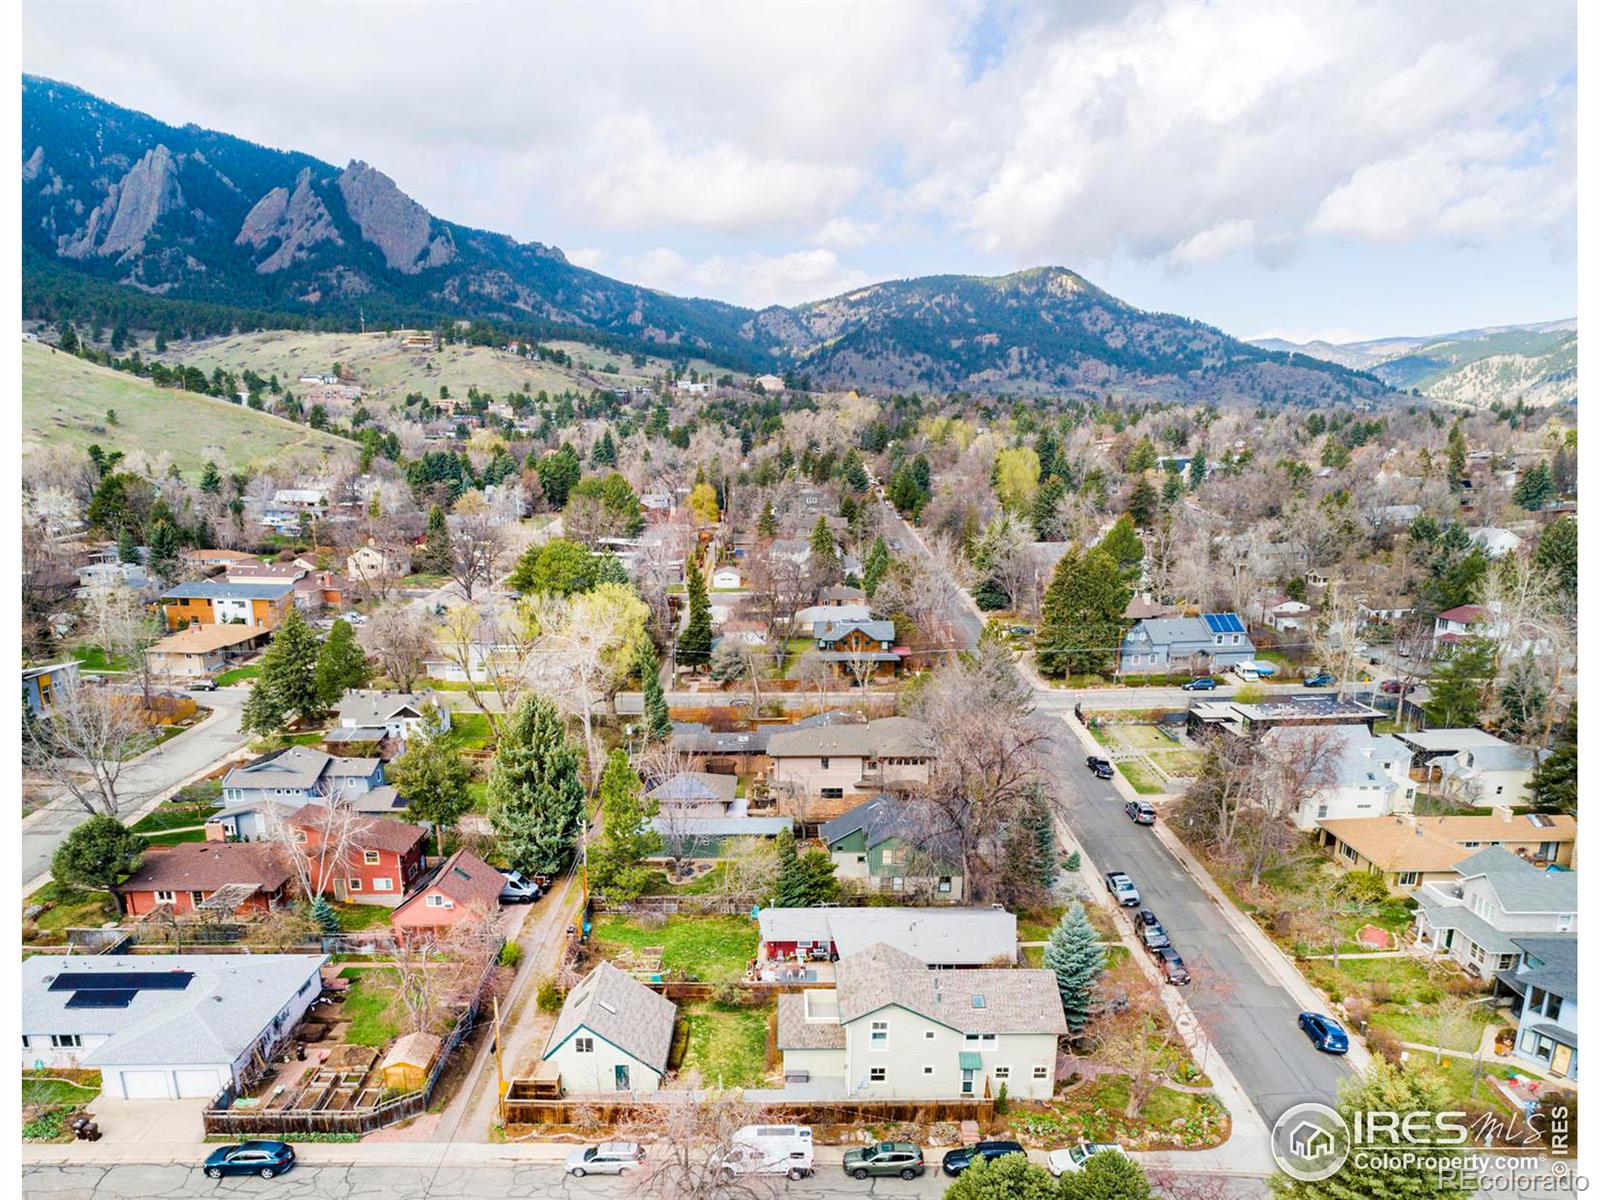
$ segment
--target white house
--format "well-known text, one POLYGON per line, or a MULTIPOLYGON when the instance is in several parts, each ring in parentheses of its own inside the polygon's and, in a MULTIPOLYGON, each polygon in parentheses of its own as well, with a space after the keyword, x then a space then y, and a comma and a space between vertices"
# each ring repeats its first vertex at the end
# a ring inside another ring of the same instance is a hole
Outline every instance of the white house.
POLYGON ((1301 630, 1306 624, 1312 607, 1304 602, 1286 598, 1262 606, 1262 622, 1278 632, 1291 632, 1301 630))
POLYGON ((1429 767, 1437 772, 1447 794, 1461 798, 1473 804, 1520 804, 1528 801, 1534 775, 1542 761, 1550 755, 1550 750, 1507 743, 1496 739, 1497 744, 1474 746, 1430 760, 1429 767))
POLYGON ((436 714, 442 732, 451 729, 451 711, 448 705, 441 703, 432 691, 419 692, 357 691, 349 693, 339 702, 337 709, 338 723, 325 739, 330 742, 375 742, 387 739, 403 742, 421 728, 430 714, 436 714))
POLYGON ((1416 787, 1409 775, 1411 755, 1408 749, 1392 736, 1375 736, 1363 725, 1285 726, 1270 730, 1262 736, 1265 744, 1311 745, 1317 738, 1330 744, 1324 752, 1328 757, 1326 780, 1304 797, 1293 818, 1303 831, 1316 828, 1320 820, 1380 817, 1413 811, 1416 787))
POLYGON ((997 1095, 1002 1084, 1013 1098, 1048 1099, 1054 1090, 1058 1038, 1068 1032, 1053 974, 1037 969, 973 969, 929 970, 918 958, 880 943, 838 961, 836 988, 812 988, 779 996, 777 1044, 783 1055, 786 1085, 805 1085, 807 1095, 880 1099, 949 1099, 997 1095))
POLYGON ((1539 869, 1503 847, 1486 848, 1455 865, 1456 880, 1427 882, 1417 889, 1414 934, 1417 945, 1454 960, 1470 973, 1485 977, 1515 968, 1520 953, 1514 939, 1519 935, 1576 933, 1578 903, 1576 876, 1572 871, 1539 869))
POLYGON ((62 1067, 100 1070, 106 1096, 121 1099, 210 1099, 232 1084, 258 1059, 269 1061, 284 1048, 302 1016, 320 993, 322 955, 164 955, 36 956, 21 964, 21 1063, 24 1068, 62 1067))
POLYGON ((368 582, 382 579, 403 577, 410 571, 410 555, 404 547, 381 549, 371 542, 353 551, 346 559, 347 574, 356 582, 368 582))
POLYGON ((1523 540, 1518 535, 1506 529, 1495 527, 1477 527, 1466 530, 1473 545, 1483 550, 1490 559, 1499 559, 1509 553, 1513 553, 1520 549, 1523 540))
POLYGON ((658 1089, 666 1070, 676 1017, 676 1005, 608 962, 602 962, 569 993, 541 1058, 557 1068, 563 1092, 577 1095, 652 1092, 658 1089))
POLYGON ((742 588, 743 584, 742 575, 736 567, 729 565, 719 566, 712 574, 711 581, 713 588, 725 590, 742 588))

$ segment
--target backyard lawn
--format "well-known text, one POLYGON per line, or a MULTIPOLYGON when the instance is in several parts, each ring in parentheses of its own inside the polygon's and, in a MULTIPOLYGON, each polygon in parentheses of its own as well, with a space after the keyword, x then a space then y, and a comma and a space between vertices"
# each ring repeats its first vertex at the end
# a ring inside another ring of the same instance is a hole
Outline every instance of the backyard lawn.
POLYGON ((759 1087, 766 1078, 765 1062, 769 1009, 719 1005, 713 1001, 681 1005, 678 1018, 687 1026, 687 1045, 679 1074, 697 1071, 704 1087, 759 1087))
MULTIPOLYGON (((1488 1025, 1505 1023, 1488 1004, 1476 1006, 1468 1012, 1468 1020, 1460 1023, 1461 1027, 1439 1030, 1432 1019, 1433 1006, 1409 1007, 1398 1011, 1380 1010, 1371 1017, 1372 1024, 1386 1027, 1404 1042, 1443 1046, 1447 1050, 1470 1052, 1476 1050, 1481 1041, 1483 1029, 1488 1025)), ((1416 1052, 1426 1057, 1426 1052, 1416 1052)))
POLYGON ((131 831, 148 836, 171 830, 203 825, 208 818, 218 810, 215 804, 204 800, 181 799, 164 803, 131 826, 131 831))
POLYGON ((594 923, 593 936, 603 953, 612 958, 624 950, 637 951, 646 947, 660 947, 662 951, 662 969, 682 971, 692 978, 715 981, 740 977, 749 961, 756 956, 758 933, 754 922, 745 917, 669 917, 661 927, 647 928, 626 917, 605 914, 594 923))
POLYGON ((345 1037, 348 1043, 372 1047, 382 1047, 398 1035, 404 1012, 397 993, 397 979, 393 970, 345 968, 340 976, 352 981, 342 1006, 343 1015, 349 1022, 345 1037))
POLYGON ((80 670, 85 673, 95 673, 113 671, 125 671, 129 669, 128 663, 120 658, 108 658, 104 648, 89 644, 83 644, 71 649, 70 657, 81 661, 80 670))
POLYGON ((330 900, 330 905, 339 919, 341 929, 346 932, 355 932, 388 926, 392 909, 380 904, 341 903, 330 900))
POLYGON ((488 719, 484 714, 454 710, 451 714, 451 737, 461 750, 483 749, 490 741, 491 731, 488 719))
POLYGON ((1202 769, 1205 760, 1202 752, 1187 750, 1168 750, 1153 752, 1149 756, 1153 762, 1170 776, 1182 778, 1194 778, 1202 769))
POLYGON ((48 1069, 36 1071, 24 1071, 21 1081, 21 1103, 25 1105, 74 1106, 87 1104, 99 1095, 100 1087, 96 1081, 98 1072, 79 1072, 86 1078, 83 1082, 57 1077, 48 1069))
POLYGON ((67 887, 52 881, 36 891, 24 901, 24 906, 51 903, 52 907, 34 919, 41 941, 64 942, 67 929, 73 927, 98 927, 118 918, 116 903, 109 894, 67 887))
POLYGON ((1125 761, 1116 764, 1117 768, 1139 794, 1160 794, 1166 789, 1148 768, 1137 762, 1125 761))

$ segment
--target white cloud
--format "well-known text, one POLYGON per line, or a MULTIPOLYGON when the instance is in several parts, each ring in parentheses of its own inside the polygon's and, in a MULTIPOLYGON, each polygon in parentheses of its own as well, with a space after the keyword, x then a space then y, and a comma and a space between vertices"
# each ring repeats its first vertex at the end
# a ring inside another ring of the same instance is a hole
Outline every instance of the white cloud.
POLYGON ((581 247, 563 250, 569 261, 578 266, 593 270, 600 270, 607 257, 603 249, 596 247, 581 247))
POLYGON ((1251 245, 1255 240, 1255 223, 1250 220, 1231 220, 1220 222, 1188 238, 1175 247, 1167 257, 1174 267, 1191 267, 1219 259, 1240 248, 1251 245))
POLYGON ((863 286, 873 280, 865 272, 844 266, 830 249, 813 248, 775 255, 749 254, 731 256, 717 255, 691 262, 669 248, 656 248, 638 256, 623 259, 618 265, 626 277, 646 285, 683 294, 710 295, 758 307, 774 304, 788 305, 828 297, 863 286))
POLYGON ((867 244, 875 237, 879 229, 877 223, 860 221, 849 217, 836 217, 827 221, 812 237, 812 241, 819 246, 829 246, 844 249, 855 249, 867 244))

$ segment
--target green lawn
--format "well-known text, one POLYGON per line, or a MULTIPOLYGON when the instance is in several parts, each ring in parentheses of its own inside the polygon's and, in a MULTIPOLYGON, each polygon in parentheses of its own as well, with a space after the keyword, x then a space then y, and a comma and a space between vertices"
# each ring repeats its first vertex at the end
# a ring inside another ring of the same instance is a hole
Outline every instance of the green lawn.
POLYGON ((1156 779, 1152 772, 1138 762, 1124 761, 1116 764, 1117 768, 1139 794, 1159 794, 1166 790, 1162 783, 1156 779))
POLYGON ((197 828, 174 831, 170 831, 147 835, 145 839, 150 846, 168 846, 190 842, 199 842, 205 840, 204 830, 197 828))
POLYGON ((75 1083, 69 1080, 53 1077, 48 1070, 36 1072, 24 1072, 21 1081, 21 1104, 26 1105, 75 1106, 87 1104, 99 1095, 100 1088, 94 1085, 75 1083))
POLYGON ((396 991, 396 978, 391 970, 346 968, 340 975, 352 981, 341 1010, 349 1023, 346 1033, 346 1041, 353 1044, 375 1047, 383 1047, 398 1034, 404 1013, 396 991))
POLYGON ((1430 977, 1428 971, 1414 959, 1404 956, 1391 958, 1342 959, 1336 971, 1328 960, 1307 961, 1302 964, 1307 978, 1337 1002, 1354 995, 1371 994, 1374 985, 1389 990, 1385 1005, 1403 1006, 1434 1003, 1439 997, 1441 989, 1430 977))
POLYGON ((330 900, 330 904, 339 919, 341 929, 347 932, 355 932, 388 926, 392 909, 380 904, 341 903, 330 900))
POLYGON ((492 733, 487 716, 481 713, 457 711, 451 712, 451 737, 462 750, 482 749, 488 745, 492 733))
POLYGON ((716 893, 722 889, 726 869, 724 864, 719 862, 711 870, 698 875, 687 883, 675 884, 669 882, 665 871, 653 872, 646 888, 646 895, 700 895, 716 893))
POLYGON ((768 1009, 722 1006, 711 1001, 680 1006, 679 1018, 688 1028, 688 1041, 680 1072, 698 1071, 704 1086, 714 1088, 759 1086, 764 1082, 768 1018, 768 1009))
POLYGON ((52 881, 36 891, 24 901, 24 907, 34 904, 52 903, 52 907, 35 919, 41 941, 60 942, 65 941, 65 931, 70 927, 98 927, 119 917, 115 902, 109 894, 67 887, 52 881))
POLYGON ((720 980, 741 976, 747 964, 756 955, 758 935, 755 923, 745 917, 672 917, 659 928, 644 928, 628 918, 615 915, 604 915, 595 922, 593 936, 604 952, 612 956, 623 950, 662 947, 662 967, 666 970, 680 970, 697 979, 720 980))
POLYGON ((1482 1031, 1487 1025, 1501 1023, 1495 1013, 1486 1006, 1476 1006, 1471 1013, 1471 1024, 1458 1031, 1447 1031, 1441 1044, 1438 1040, 1441 1035, 1433 1028, 1428 1007, 1409 1007, 1403 1010, 1382 1009, 1372 1017, 1372 1024, 1386 1027, 1396 1034, 1402 1041, 1432 1045, 1443 1044, 1446 1049, 1467 1052, 1473 1051, 1480 1044, 1482 1031))
POLYGON ((215 681, 219 687, 226 687, 235 685, 245 680, 256 678, 260 673, 260 667, 256 665, 249 665, 231 669, 221 673, 216 677, 215 681))
POLYGON ((1057 924, 1064 910, 1061 906, 1053 906, 1046 909, 1017 914, 1017 930, 1018 940, 1023 942, 1046 941, 1057 924))
POLYGON ((130 826, 133 831, 147 836, 174 829, 180 829, 203 824, 217 809, 215 805, 208 803, 196 803, 189 801, 168 801, 130 826))
POLYGON ((1490 1082, 1491 1075, 1507 1079, 1516 1072, 1511 1068, 1479 1064, 1477 1084, 1473 1081, 1474 1067, 1469 1057, 1447 1058, 1443 1064, 1436 1063, 1434 1057, 1424 1053, 1414 1052, 1407 1061, 1408 1070, 1427 1077, 1442 1085, 1445 1094, 1442 1108, 1464 1110, 1492 1108, 1506 1115, 1515 1115, 1514 1111, 1490 1082))
POLYGON ((470 811, 482 815, 487 815, 488 811, 487 786, 487 777, 471 779, 466 786, 467 793, 471 800, 470 811))
POLYGON ((70 649, 68 657, 81 660, 80 670, 86 673, 92 673, 112 671, 125 671, 129 669, 129 664, 121 658, 108 658, 102 647, 90 644, 81 644, 70 649))

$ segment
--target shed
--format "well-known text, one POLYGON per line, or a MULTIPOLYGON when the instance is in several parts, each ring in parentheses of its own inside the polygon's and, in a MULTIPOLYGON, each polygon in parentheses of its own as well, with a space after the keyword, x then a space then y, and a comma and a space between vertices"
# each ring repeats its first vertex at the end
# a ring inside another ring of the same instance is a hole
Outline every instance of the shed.
POLYGON ((400 1036, 380 1063, 379 1072, 384 1088, 404 1092, 420 1091, 425 1085, 429 1071, 440 1053, 442 1043, 438 1036, 424 1032, 414 1032, 400 1036))

